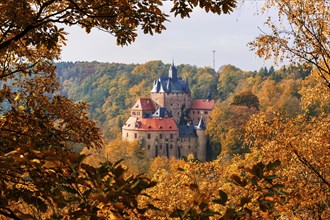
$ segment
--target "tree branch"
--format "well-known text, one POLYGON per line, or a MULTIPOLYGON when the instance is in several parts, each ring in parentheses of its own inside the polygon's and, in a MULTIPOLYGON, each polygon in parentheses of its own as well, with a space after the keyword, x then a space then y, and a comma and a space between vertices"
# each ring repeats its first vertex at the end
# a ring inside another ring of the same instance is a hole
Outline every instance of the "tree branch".
POLYGON ((0 214, 4 215, 6 217, 18 220, 23 220, 17 216, 11 209, 1 206, 0 207, 0 214))
POLYGON ((326 184, 330 189, 330 183, 318 172, 312 164, 311 164, 304 158, 300 155, 299 154, 297 150, 295 149, 294 148, 290 142, 291 149, 292 148, 294 153, 297 157, 300 162, 302 163, 308 168, 317 176, 321 179, 324 184, 326 184))

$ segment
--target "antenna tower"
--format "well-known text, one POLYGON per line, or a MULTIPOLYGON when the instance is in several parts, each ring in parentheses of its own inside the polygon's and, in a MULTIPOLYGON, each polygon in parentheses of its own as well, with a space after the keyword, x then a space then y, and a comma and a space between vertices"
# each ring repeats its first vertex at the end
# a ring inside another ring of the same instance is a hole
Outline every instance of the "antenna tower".
POLYGON ((212 53, 213 51, 213 68, 215 71, 215 52, 217 51, 213 50, 212 53))

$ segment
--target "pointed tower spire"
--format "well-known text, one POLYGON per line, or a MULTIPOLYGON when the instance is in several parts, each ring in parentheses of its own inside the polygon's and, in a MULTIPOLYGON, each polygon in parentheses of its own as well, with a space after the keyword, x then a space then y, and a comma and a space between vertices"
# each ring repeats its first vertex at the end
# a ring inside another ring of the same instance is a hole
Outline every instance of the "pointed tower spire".
POLYGON ((176 69, 174 64, 174 60, 173 59, 172 64, 169 70, 169 78, 176 79, 177 77, 177 69, 176 69))
POLYGON ((162 93, 166 92, 165 91, 161 82, 159 82, 159 87, 158 92, 162 93))
POLYGON ((208 102, 211 100, 211 92, 210 90, 207 94, 206 98, 208 102))
POLYGON ((152 89, 151 92, 158 92, 159 88, 159 81, 154 80, 154 84, 152 89))
POLYGON ((169 78, 167 82, 167 84, 166 88, 167 92, 171 92, 171 78, 169 78))
POLYGON ((198 129, 205 130, 206 126, 205 128, 205 122, 203 118, 204 117, 201 117, 198 124, 196 128, 198 129))

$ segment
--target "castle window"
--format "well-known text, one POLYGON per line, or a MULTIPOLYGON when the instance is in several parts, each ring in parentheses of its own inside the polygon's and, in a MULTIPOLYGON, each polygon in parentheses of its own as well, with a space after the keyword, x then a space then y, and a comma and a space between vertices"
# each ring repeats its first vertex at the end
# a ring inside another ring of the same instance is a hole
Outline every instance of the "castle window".
POLYGON ((161 134, 159 134, 159 138, 162 139, 163 137, 163 135, 161 134))
POLYGON ((171 143, 170 145, 170 149, 174 148, 173 147, 171 143))
POLYGON ((178 116, 180 114, 178 111, 178 116))
POLYGON ((188 147, 190 150, 190 145, 188 147))
POLYGON ((128 133, 126 133, 126 137, 128 137, 128 133))
POLYGON ((134 136, 134 138, 137 138, 137 133, 135 133, 134 136))
POLYGON ((206 111, 203 113, 207 115, 209 113, 206 111))
POLYGON ((162 145, 159 145, 159 149, 161 150, 162 149, 162 145))
POLYGON ((195 111, 192 111, 193 114, 195 114, 195 111))
POLYGON ((151 134, 147 134, 147 139, 150 139, 151 138, 151 134))
POLYGON ((170 139, 173 139, 173 134, 170 134, 170 139))
POLYGON ((137 115, 140 115, 140 112, 137 112, 137 115))
POLYGON ((150 145, 149 146, 148 144, 147 149, 150 150, 150 145))
POLYGON ((136 112, 132 112, 132 115, 136 115, 136 112))
POLYGON ((200 114, 199 110, 197 113, 198 114, 200 114))

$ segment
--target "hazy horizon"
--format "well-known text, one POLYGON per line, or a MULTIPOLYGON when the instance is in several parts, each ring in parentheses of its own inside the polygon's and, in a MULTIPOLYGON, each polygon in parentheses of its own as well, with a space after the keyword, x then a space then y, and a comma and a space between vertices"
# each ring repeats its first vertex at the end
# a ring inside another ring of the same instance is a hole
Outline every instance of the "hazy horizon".
MULTIPOLYGON (((167 29, 163 33, 152 36, 145 35, 139 31, 136 41, 130 45, 122 47, 116 45, 116 39, 111 35, 95 29, 88 35, 80 27, 65 27, 68 34, 67 46, 63 47, 60 61, 93 61, 114 63, 141 64, 154 60, 160 60, 164 63, 172 63, 172 59, 176 65, 183 64, 195 65, 199 67, 213 67, 213 50, 215 50, 215 69, 218 70, 221 66, 229 64, 236 66, 244 70, 258 70, 264 66, 271 66, 272 62, 265 62, 252 51, 248 48, 247 43, 253 40, 260 32, 259 28, 264 29, 263 24, 267 16, 260 15, 261 5, 256 2, 248 2, 241 5, 230 15, 218 15, 206 13, 199 9, 194 11, 189 18, 185 19, 170 17, 168 22, 165 25, 167 29)), ((168 2, 164 2, 164 7, 168 8, 168 2)))

